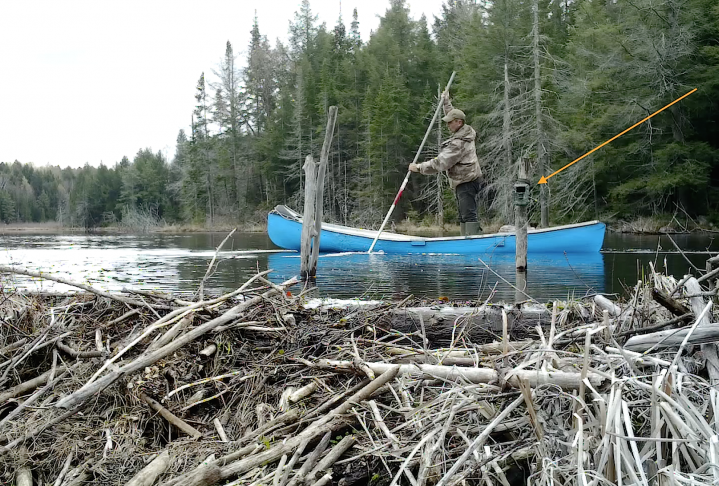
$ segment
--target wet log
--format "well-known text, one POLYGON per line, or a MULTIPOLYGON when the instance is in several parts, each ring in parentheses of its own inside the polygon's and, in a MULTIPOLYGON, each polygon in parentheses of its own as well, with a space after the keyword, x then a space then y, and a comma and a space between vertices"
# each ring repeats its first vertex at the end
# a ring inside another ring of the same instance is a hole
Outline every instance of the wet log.
POLYGON ((655 301, 670 311, 673 315, 677 316, 681 316, 686 314, 690 312, 690 309, 683 304, 677 301, 670 296, 665 292, 659 289, 653 288, 651 292, 652 297, 654 301, 655 301))
MULTIPOLYGON (((448 307, 418 307, 393 310, 389 315, 390 321, 381 323, 392 329, 405 333, 422 332, 421 320, 424 324, 424 331, 429 345, 435 347, 443 347, 451 344, 452 335, 457 333, 461 328, 471 341, 480 342, 486 339, 488 335, 502 334, 503 329, 502 308, 498 306, 460 307, 448 307)), ((551 322, 551 314, 546 307, 537 305, 507 311, 507 326, 510 333, 525 329, 533 329, 538 325, 549 326, 551 322)))

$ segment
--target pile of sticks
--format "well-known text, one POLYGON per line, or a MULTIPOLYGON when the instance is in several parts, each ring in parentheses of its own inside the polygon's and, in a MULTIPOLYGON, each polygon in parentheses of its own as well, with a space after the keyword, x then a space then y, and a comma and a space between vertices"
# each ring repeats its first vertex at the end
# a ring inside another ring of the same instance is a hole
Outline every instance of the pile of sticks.
MULTIPOLYGON (((193 299, 134 290, 112 295, 75 282, 85 292, 68 295, 34 295, 3 292, 0 297, 0 482, 21 485, 258 485, 289 486, 377 484, 414 486, 476 484, 659 484, 665 481, 699 485, 719 482, 719 396, 715 387, 719 378, 718 333, 712 311, 715 274, 677 279, 653 272, 618 303, 600 295, 581 301, 513 305, 485 304, 463 309, 414 299, 365 307, 309 308, 303 294, 292 295, 293 280, 274 285, 261 272, 230 294, 207 298, 201 289, 193 299)), ((4 272, 28 272, 3 267, 4 272)))

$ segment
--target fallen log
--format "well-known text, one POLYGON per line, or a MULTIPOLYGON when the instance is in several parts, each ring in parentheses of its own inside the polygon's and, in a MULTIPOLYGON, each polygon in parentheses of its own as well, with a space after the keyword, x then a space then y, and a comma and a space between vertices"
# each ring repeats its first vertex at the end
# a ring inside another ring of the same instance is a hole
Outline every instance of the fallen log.
MULTIPOLYGON (((175 486, 211 486, 222 480, 226 480, 265 464, 272 463, 284 455, 291 453, 302 444, 310 441, 345 426, 346 422, 341 416, 346 413, 357 404, 369 398, 373 393, 386 384, 396 376, 399 369, 398 364, 387 368, 387 372, 382 374, 373 380, 337 407, 311 424, 300 433, 265 451, 228 464, 226 460, 224 461, 226 465, 220 469, 220 478, 206 479, 199 467, 188 474, 169 481, 164 484, 175 486)), ((210 464, 210 466, 217 467, 223 458, 210 464)))
POLYGON ((288 484, 288 486, 295 486, 304 484, 308 472, 312 471, 317 462, 322 454, 324 453, 328 446, 332 437, 331 432, 327 432, 322 438, 319 443, 315 448, 312 453, 309 454, 307 459, 299 470, 288 484))
MULTIPOLYGON (((30 380, 19 384, 5 392, 0 394, 0 405, 10 399, 24 394, 25 393, 35 389, 42 385, 46 384, 51 375, 53 370, 50 370, 30 380)), ((58 366, 54 373, 61 373, 66 369, 64 366, 58 366)))
POLYGON ((60 339, 56 344, 57 348, 64 353, 74 358, 87 358, 102 357, 106 355, 106 352, 102 350, 84 351, 78 351, 72 348, 66 344, 60 339))
MULTIPOLYGON (((679 347, 691 328, 685 327, 680 329, 663 331, 642 335, 632 337, 625 343, 624 347, 632 351, 642 352, 654 348, 662 348, 679 347)), ((711 323, 709 324, 699 325, 689 337, 688 344, 701 344, 719 342, 719 323, 711 323)))
MULTIPOLYGON (((441 379, 449 381, 465 380, 473 384, 486 383, 499 383, 501 376, 495 369, 423 364, 401 364, 398 370, 399 375, 411 375, 424 379, 441 379)), ((509 369, 504 380, 513 387, 519 389, 520 381, 527 380, 532 388, 545 384, 553 384, 565 389, 578 389, 582 380, 581 373, 572 373, 559 371, 520 370, 516 371, 509 369)), ((318 360, 315 365, 321 368, 350 372, 356 370, 354 361, 318 360)), ((387 363, 367 362, 366 365, 376 374, 381 374, 397 365, 387 363)), ((605 379, 598 374, 589 372, 587 378, 593 386, 599 386, 605 379)))
POLYGON ((686 314, 690 312, 690 309, 683 304, 679 302, 674 299, 667 293, 657 288, 653 288, 651 292, 652 297, 654 301, 655 301, 670 311, 673 315, 677 316, 681 316, 686 314))
POLYGON ((135 475, 130 481, 125 484, 125 486, 152 486, 158 477, 165 472, 170 462, 170 457, 169 452, 166 450, 160 454, 144 468, 135 475))
POLYGON ((319 473, 328 469, 355 443, 355 436, 346 436, 335 446, 331 450, 310 472, 305 479, 305 483, 313 483, 316 477, 319 473))
POLYGON ((23 338, 13 343, 2 348, 0 348, 0 355, 4 355, 19 348, 23 346, 27 343, 27 338, 23 338))
POLYGON ((599 308, 603 310, 607 310, 609 312, 610 316, 617 317, 621 315, 621 308, 613 302, 605 297, 601 295, 597 295, 594 297, 594 301, 599 308))

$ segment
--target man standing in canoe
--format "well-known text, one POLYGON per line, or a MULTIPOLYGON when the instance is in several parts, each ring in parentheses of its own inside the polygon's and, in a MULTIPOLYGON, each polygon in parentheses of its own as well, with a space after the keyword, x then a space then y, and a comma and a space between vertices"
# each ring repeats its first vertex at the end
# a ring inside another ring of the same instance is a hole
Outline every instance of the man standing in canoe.
POLYGON ((449 129, 452 134, 450 138, 442 143, 439 155, 431 160, 417 164, 411 163, 408 170, 426 175, 435 174, 442 171, 446 171, 456 195, 459 209, 460 225, 460 231, 462 236, 481 234, 482 229, 477 217, 477 198, 483 177, 477 156, 475 147, 476 131, 470 126, 465 124, 465 113, 453 107, 446 90, 442 95, 443 107, 445 115, 441 120, 447 123, 449 129))

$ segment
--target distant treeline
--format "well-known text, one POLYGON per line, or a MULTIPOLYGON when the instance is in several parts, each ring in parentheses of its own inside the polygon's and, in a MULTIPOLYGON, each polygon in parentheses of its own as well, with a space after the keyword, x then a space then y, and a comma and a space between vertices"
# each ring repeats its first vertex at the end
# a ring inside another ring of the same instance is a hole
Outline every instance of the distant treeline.
MULTIPOLYGON (((533 192, 532 219, 540 221, 540 199, 554 222, 605 217, 634 217, 686 211, 689 215, 719 215, 719 4, 714 0, 544 0, 447 1, 439 18, 430 26, 425 18, 411 20, 406 0, 391 0, 378 28, 365 43, 360 37, 356 10, 347 30, 341 17, 332 29, 320 23, 305 0, 290 26, 288 43, 271 46, 255 21, 245 59, 238 60, 228 41, 223 59, 211 75, 199 77, 191 130, 178 132, 176 155, 171 162, 149 149, 140 150, 132 161, 125 157, 113 167, 37 168, 19 162, 0 164, 0 219, 4 221, 56 221, 86 227, 139 219, 210 225, 258 220, 278 202, 302 209, 304 158, 309 154, 319 155, 329 105, 338 105, 339 113, 326 180, 325 218, 353 225, 373 225, 382 220, 419 145, 437 103, 438 92, 454 70, 458 73, 451 91, 455 105, 466 112, 479 137, 477 147, 487 182, 482 203, 484 217, 511 220, 512 192, 519 159, 529 160, 533 192), (542 193, 535 182, 694 88, 699 91, 551 179, 542 193)), ((451 222, 457 217, 452 194, 443 177, 413 176, 396 215, 451 222)), ((434 156, 447 129, 438 124, 419 160, 434 156)))

